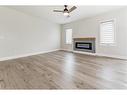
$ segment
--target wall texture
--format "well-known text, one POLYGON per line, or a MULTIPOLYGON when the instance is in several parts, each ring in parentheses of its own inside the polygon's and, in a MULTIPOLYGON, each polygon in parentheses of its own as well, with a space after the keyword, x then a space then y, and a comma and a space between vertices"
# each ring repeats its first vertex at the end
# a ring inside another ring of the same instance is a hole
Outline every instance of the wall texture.
POLYGON ((66 24, 62 25, 62 35, 61 42, 62 40, 61 48, 64 49, 68 50, 72 50, 72 45, 66 45, 65 42, 65 29, 72 28, 73 30, 73 38, 84 37, 96 37, 96 50, 97 54, 102 55, 110 56, 115 57, 127 58, 127 8, 123 8, 125 9, 121 9, 113 11, 106 13, 93 17, 92 17, 85 19, 80 20, 66 24), (108 19, 115 19, 115 24, 116 40, 116 45, 112 46, 108 46, 100 45, 99 36, 99 34, 100 30, 99 32, 100 27, 99 29, 100 21, 110 20, 108 19))
POLYGON ((15 10, 3 7, 0 7, 0 58, 16 56, 24 55, 40 52, 50 51, 52 50, 59 49, 60 47, 60 25, 53 23, 44 19, 42 19, 25 14, 21 12, 19 12, 15 10))

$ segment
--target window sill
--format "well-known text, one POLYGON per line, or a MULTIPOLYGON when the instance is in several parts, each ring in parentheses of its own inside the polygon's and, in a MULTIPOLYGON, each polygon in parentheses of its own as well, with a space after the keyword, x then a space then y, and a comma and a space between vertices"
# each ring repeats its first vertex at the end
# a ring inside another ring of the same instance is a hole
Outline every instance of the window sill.
POLYGON ((110 44, 108 44, 100 43, 101 46, 117 46, 116 43, 110 44))

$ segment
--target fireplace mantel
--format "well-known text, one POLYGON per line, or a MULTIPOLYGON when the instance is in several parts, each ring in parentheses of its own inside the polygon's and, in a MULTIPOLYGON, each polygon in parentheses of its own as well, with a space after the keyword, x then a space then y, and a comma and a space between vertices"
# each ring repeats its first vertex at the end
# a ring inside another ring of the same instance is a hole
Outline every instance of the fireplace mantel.
POLYGON ((83 37, 79 38, 72 38, 75 40, 95 40, 97 38, 93 37, 83 37))

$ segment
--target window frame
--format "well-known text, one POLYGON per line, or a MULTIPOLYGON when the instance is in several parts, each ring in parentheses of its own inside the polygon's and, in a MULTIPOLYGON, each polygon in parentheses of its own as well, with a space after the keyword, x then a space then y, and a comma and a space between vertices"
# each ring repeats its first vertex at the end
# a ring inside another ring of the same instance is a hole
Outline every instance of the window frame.
POLYGON ((99 44, 103 46, 116 46, 116 19, 113 18, 113 19, 106 20, 100 21, 99 26, 99 44), (113 30, 114 34, 114 43, 101 43, 101 24, 106 22, 110 22, 113 21, 113 25, 114 31, 113 30))

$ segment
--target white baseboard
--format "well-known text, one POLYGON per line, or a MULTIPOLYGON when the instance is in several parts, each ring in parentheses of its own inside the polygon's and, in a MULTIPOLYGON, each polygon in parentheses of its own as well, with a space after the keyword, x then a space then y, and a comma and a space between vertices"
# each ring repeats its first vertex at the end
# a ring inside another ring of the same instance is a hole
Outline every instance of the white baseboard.
POLYGON ((56 50, 52 50, 40 52, 31 53, 19 55, 7 57, 0 58, 0 61, 10 60, 19 58, 26 57, 34 55, 42 54, 51 52, 61 50, 59 49, 54 49, 56 50))
POLYGON ((0 58, 0 61, 10 60, 19 58, 26 57, 34 55, 42 54, 51 52, 60 50, 64 50, 65 51, 77 53, 89 55, 98 56, 108 57, 115 58, 123 59, 127 59, 127 56, 123 56, 109 55, 97 53, 90 53, 78 51, 69 50, 65 49, 56 49, 54 50, 45 51, 41 52, 31 53, 25 54, 14 56, 6 57, 0 58))
POLYGON ((101 56, 114 58, 121 59, 126 59, 127 61, 127 56, 122 56, 114 55, 110 55, 99 53, 97 53, 97 56, 101 56))
POLYGON ((73 52, 73 50, 63 49, 60 50, 71 52, 73 52))
POLYGON ((111 55, 99 53, 91 53, 79 51, 68 50, 66 49, 60 49, 62 50, 71 52, 83 54, 95 56, 106 57, 114 58, 121 59, 126 59, 127 61, 127 56, 121 56, 115 55, 111 55))

